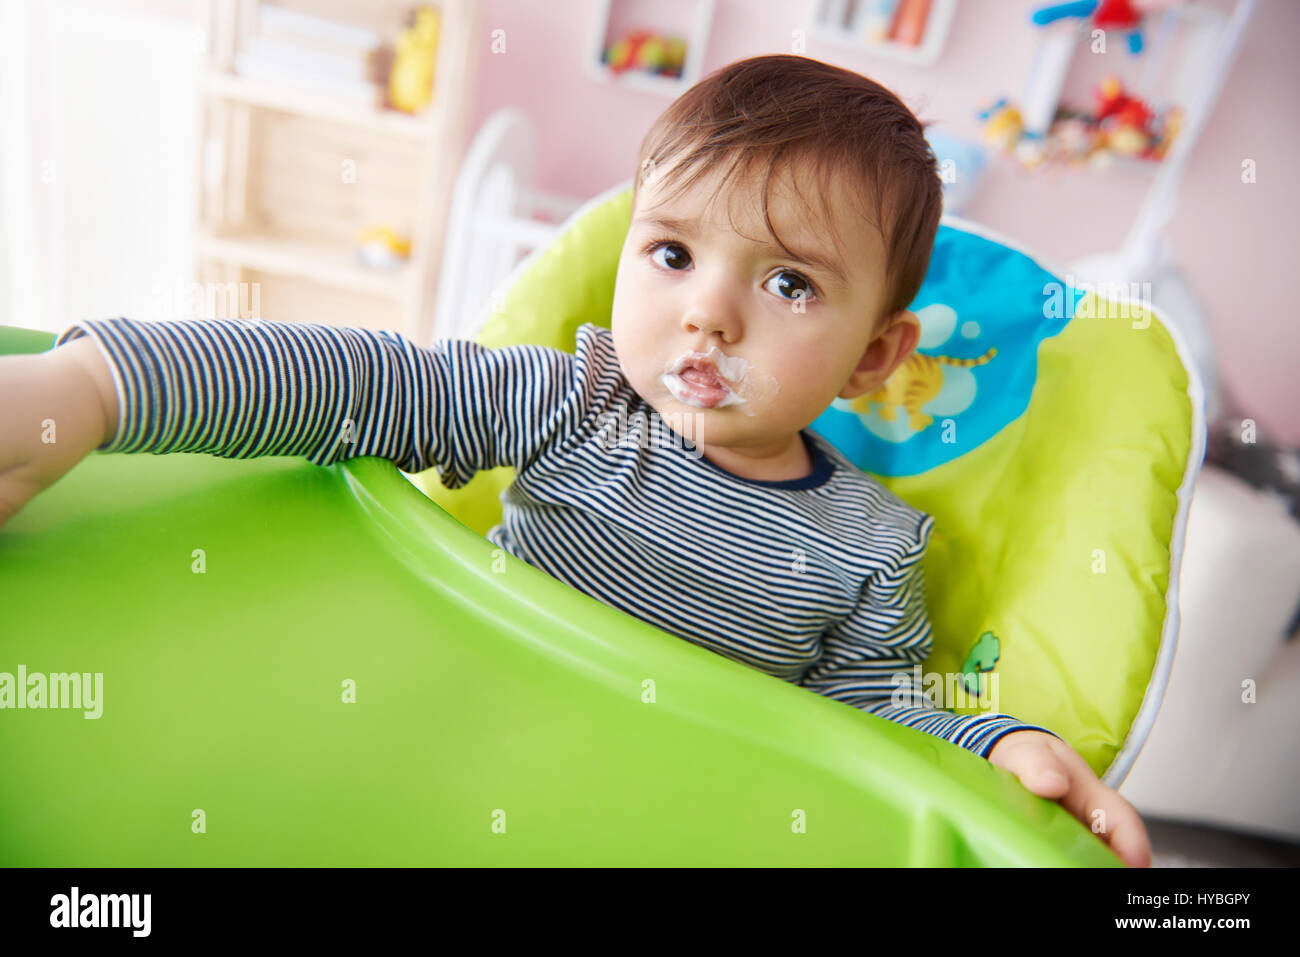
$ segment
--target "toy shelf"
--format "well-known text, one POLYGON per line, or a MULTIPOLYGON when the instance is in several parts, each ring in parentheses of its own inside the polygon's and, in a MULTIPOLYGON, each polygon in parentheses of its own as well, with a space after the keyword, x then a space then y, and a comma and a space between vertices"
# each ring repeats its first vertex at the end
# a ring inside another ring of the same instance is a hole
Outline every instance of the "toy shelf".
POLYGON ((935 62, 942 51, 956 6, 957 0, 930 0, 926 13, 924 31, 917 45, 891 41, 873 41, 862 35, 857 25, 858 13, 869 0, 812 0, 811 35, 824 41, 851 47, 870 54, 917 65, 928 65, 935 62))
MULTIPOLYGON (((1231 57, 1232 38, 1249 18, 1255 0, 1238 0, 1231 15, 1206 4, 1189 3, 1148 14, 1141 23, 1142 51, 1135 55, 1128 46, 1129 31, 1117 28, 1100 32, 1087 18, 1067 17, 1037 26, 1034 57, 1016 108, 1020 115, 1022 141, 1015 146, 1017 151, 1036 142, 1049 142, 1064 106, 1087 117, 1095 115, 1098 84, 1107 76, 1118 78, 1120 96, 1137 100, 1163 123, 1176 114, 1181 125, 1152 157, 1132 155, 1122 150, 1098 151, 1105 161, 1069 164, 1065 170, 1097 169, 1158 174, 1174 157, 1186 154, 1177 148, 1180 140, 1192 144, 1214 101, 1231 57), (1107 41, 1104 49, 1095 46, 1099 38, 1107 41)), ((1027 155, 1036 160, 1032 147, 1027 155)))
POLYGON ((432 126, 425 120, 397 110, 384 108, 369 109, 342 106, 326 96, 217 70, 209 69, 203 79, 203 90, 209 96, 297 115, 317 117, 341 123, 372 134, 418 140, 429 137, 432 126))
POLYGON ((196 274, 200 283, 256 284, 259 318, 395 330, 423 342, 430 335, 451 190, 466 138, 479 12, 476 0, 375 0, 365 3, 342 0, 207 0, 208 62, 198 87, 200 124, 196 210, 196 274), (414 115, 387 105, 387 72, 399 34, 422 5, 434 8, 439 16, 432 102, 414 115), (409 241, 409 254, 383 269, 358 258, 358 234, 367 227, 384 227, 409 241), (326 58, 319 49, 344 46, 343 38, 361 36, 365 58, 333 56, 355 71, 346 81, 326 68, 292 69, 292 55, 317 64, 326 58), (249 52, 269 47, 290 51, 284 62, 249 70, 249 52), (308 32, 288 40, 272 31, 287 20, 308 32))
POLYGON ((199 233, 198 240, 200 254, 213 260, 241 264, 247 269, 271 275, 302 279, 325 286, 400 301, 410 295, 409 286, 415 271, 409 263, 389 272, 364 267, 335 243, 297 239, 250 230, 223 233, 199 233))
POLYGON ((594 78, 628 88, 676 97, 698 81, 715 8, 714 0, 600 0, 590 36, 586 61, 587 72, 594 78), (685 57, 680 77, 652 74, 643 70, 629 69, 620 73, 613 70, 603 60, 604 50, 629 31, 638 28, 645 28, 659 33, 681 36, 685 41, 685 57))

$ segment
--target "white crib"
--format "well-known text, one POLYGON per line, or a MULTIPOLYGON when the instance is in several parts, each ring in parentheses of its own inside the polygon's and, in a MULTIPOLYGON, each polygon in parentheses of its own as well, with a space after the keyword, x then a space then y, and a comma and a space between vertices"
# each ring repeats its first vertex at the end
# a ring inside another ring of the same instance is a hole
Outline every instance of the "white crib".
POLYGON ((452 200, 436 302, 433 338, 475 338, 486 318, 494 293, 526 254, 545 245, 559 230, 565 218, 582 205, 580 200, 535 189, 535 138, 531 122, 516 108, 505 108, 491 115, 473 141, 458 176, 452 200))

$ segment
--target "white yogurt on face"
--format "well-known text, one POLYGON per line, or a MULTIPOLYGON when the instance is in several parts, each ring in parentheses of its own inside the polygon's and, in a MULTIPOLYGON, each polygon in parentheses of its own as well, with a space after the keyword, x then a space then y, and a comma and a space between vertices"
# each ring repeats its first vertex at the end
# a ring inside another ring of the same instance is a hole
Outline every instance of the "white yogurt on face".
MULTIPOLYGON (((709 409, 748 404, 754 398, 770 396, 780 389, 774 377, 753 373, 750 362, 738 356, 728 356, 715 346, 706 353, 690 351, 666 365, 660 381, 678 402, 698 408, 709 409), (707 360, 712 362, 721 380, 716 386, 703 386, 686 380, 672 370, 684 369, 692 363, 707 360), (720 399, 716 394, 719 390, 724 393, 720 399)), ((748 415, 757 414, 751 409, 744 409, 748 415)))
POLYGON ((746 401, 723 383, 720 388, 726 393, 720 400, 714 401, 706 392, 705 397, 701 398, 701 391, 699 387, 684 380, 678 375, 669 373, 661 376, 661 381, 678 402, 698 408, 719 408, 731 405, 742 404, 746 401))

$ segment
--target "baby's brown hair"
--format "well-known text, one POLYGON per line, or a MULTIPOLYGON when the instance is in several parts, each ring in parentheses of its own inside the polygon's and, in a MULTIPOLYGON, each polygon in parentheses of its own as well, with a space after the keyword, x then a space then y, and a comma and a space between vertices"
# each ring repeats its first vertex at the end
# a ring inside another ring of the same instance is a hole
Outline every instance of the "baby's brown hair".
POLYGON ((810 160, 819 174, 822 214, 829 223, 830 176, 847 173, 862 187, 853 193, 865 199, 869 193, 875 202, 859 207, 863 217, 881 232, 886 252, 886 317, 909 307, 924 280, 942 212, 942 191, 935 156, 924 134, 925 127, 893 92, 860 74, 798 55, 765 55, 739 61, 713 72, 674 101, 649 130, 640 149, 634 196, 644 178, 681 156, 685 160, 671 169, 662 185, 666 197, 688 188, 717 166, 730 162, 722 183, 726 184, 735 174, 768 164, 763 194, 763 215, 769 231, 788 254, 794 255, 775 233, 768 210, 768 190, 783 161, 810 160), (867 213, 874 208, 874 223, 867 213))

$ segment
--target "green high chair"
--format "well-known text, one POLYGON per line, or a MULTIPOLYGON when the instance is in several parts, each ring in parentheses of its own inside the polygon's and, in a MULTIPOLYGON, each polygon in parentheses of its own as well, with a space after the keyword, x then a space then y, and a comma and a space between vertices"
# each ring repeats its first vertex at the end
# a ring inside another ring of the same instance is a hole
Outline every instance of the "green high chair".
MULTIPOLYGON (((323 468, 289 457, 230 460, 208 455, 126 455, 93 453, 0 529, 0 697, 6 672, 14 699, 1 711, 0 864, 28 866, 549 865, 845 865, 1120 866, 1103 841, 1056 803, 1033 796, 1011 775, 968 751, 735 663, 611 608, 497 549, 485 539, 513 469, 486 470, 457 492, 442 488, 435 470, 408 477, 387 460, 361 457, 323 468)), ((1033 257, 964 223, 946 220, 917 310, 927 331, 920 350, 959 361, 997 348, 1003 363, 956 365, 925 408, 890 412, 887 399, 832 408, 812 426, 938 524, 924 564, 936 646, 925 671, 958 673, 971 683, 974 713, 996 677, 1001 711, 1055 730, 1114 785, 1136 757, 1162 695, 1177 632, 1177 571, 1191 486, 1203 449, 1197 381, 1172 329, 1147 307, 1119 322, 1097 295, 1065 296, 1063 317, 1050 317, 1033 257)), ((478 338, 491 347, 530 342, 572 351, 579 324, 609 324, 615 269, 630 215, 630 190, 622 185, 579 209, 554 241, 521 264, 478 338)), ((41 352, 53 344, 50 334, 0 326, 0 353, 41 352)))

